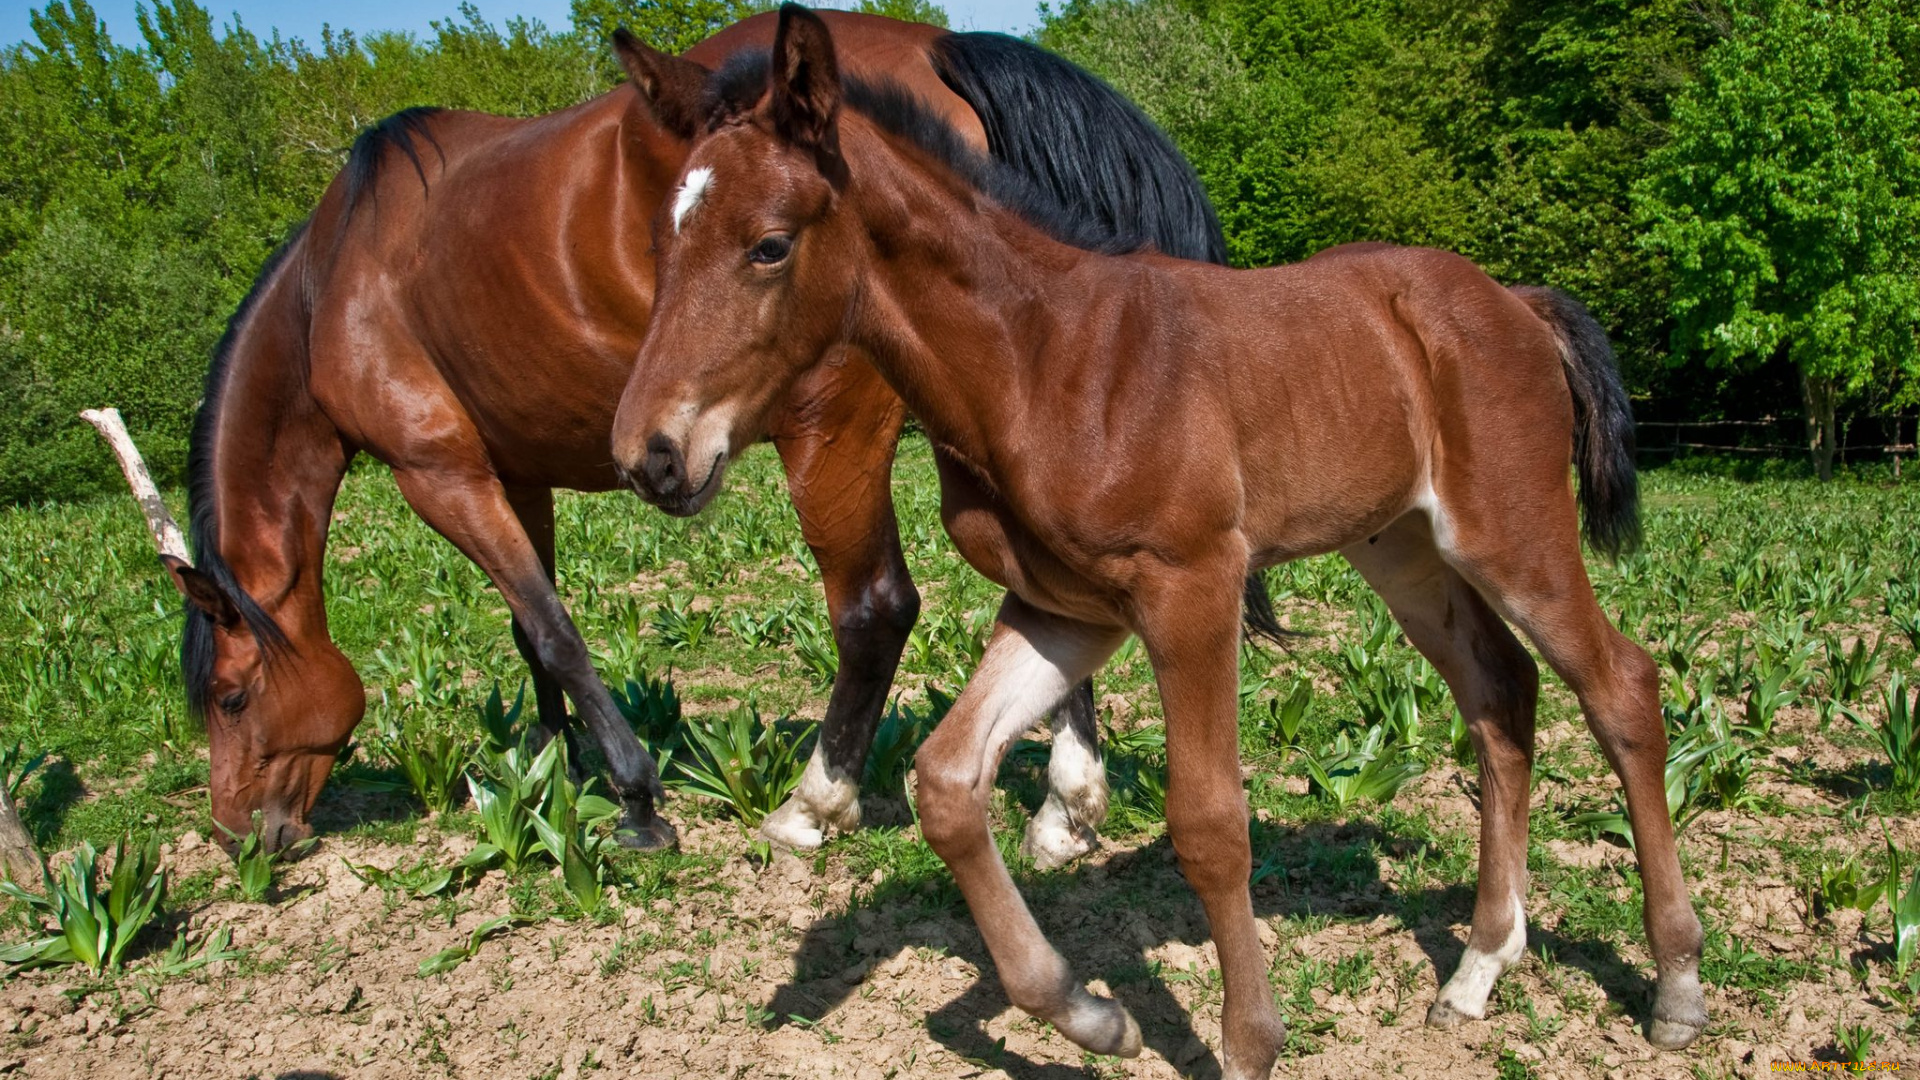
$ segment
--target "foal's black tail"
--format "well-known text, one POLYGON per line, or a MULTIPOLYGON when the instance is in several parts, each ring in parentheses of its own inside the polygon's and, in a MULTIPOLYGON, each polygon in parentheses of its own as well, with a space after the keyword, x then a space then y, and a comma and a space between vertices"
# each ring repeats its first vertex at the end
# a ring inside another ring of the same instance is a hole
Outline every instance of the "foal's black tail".
POLYGON ((1621 381, 1615 357, 1605 332, 1582 303, 1562 291, 1548 288, 1519 286, 1511 290, 1555 330, 1574 406, 1573 455, 1580 482, 1578 493, 1586 535, 1591 546, 1613 558, 1635 548, 1641 540, 1637 487, 1635 430, 1629 400, 1621 381))
MULTIPOLYGON (((1104 249, 1131 250, 1148 246, 1172 256, 1224 265, 1227 260, 1224 236, 1216 214, 1192 166, 1160 128, 1114 88, 1074 64, 1022 40, 998 33, 956 33, 940 38, 933 48, 934 65, 944 82, 973 109, 985 129, 991 156, 1016 172, 1058 206, 1062 215, 1088 227, 1067 230, 1104 249)), ((1288 632, 1278 623, 1263 579, 1257 572, 1246 578, 1242 613, 1249 633, 1283 644, 1288 632)))

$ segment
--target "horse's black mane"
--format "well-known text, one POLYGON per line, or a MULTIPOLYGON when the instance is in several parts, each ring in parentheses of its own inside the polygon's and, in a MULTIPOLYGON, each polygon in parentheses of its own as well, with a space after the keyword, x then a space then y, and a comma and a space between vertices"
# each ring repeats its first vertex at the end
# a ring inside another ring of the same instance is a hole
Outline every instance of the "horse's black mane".
MULTIPOLYGON (((845 103, 890 134, 912 143, 982 193, 1057 240, 1090 251, 1119 255, 1150 248, 1181 257, 1224 263, 1224 242, 1217 220, 1189 164, 1163 132, 1121 96, 1089 74, 1043 50, 1003 34, 950 34, 935 43, 934 60, 941 78, 979 114, 988 134, 989 154, 981 155, 921 98, 893 81, 843 76, 845 103)), ((704 111, 713 125, 752 108, 765 91, 770 60, 765 52, 748 51, 732 55, 708 78, 704 111)))
MULTIPOLYGON (((202 401, 193 424, 188 453, 189 534, 195 569, 217 583, 232 600, 241 618, 269 658, 287 645, 286 634, 241 586, 220 553, 215 480, 214 441, 236 337, 278 271, 307 228, 304 223, 267 259, 251 291, 236 310, 216 348, 205 378, 202 401)), ((211 617, 189 602, 182 641, 182 671, 190 712, 197 717, 206 716, 214 658, 214 627, 211 617)))
POLYGON ((422 139, 434 148, 444 163, 445 153, 432 133, 428 121, 443 109, 421 106, 402 110, 369 126, 361 132, 352 145, 344 169, 347 187, 342 221, 349 219, 362 194, 372 190, 387 149, 398 149, 408 158, 425 191, 428 184, 417 140, 422 139))

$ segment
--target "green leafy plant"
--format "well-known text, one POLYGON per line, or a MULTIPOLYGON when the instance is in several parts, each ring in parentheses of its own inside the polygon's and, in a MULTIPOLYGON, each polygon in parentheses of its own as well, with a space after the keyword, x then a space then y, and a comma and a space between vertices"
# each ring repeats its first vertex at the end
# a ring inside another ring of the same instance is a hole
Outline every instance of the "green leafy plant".
POLYGON ((510 708, 505 706, 497 680, 491 687, 487 700, 474 710, 484 739, 479 752, 491 756, 496 756, 520 745, 525 736, 525 730, 521 723, 526 682, 521 683, 516 692, 516 698, 510 708))
POLYGON ((1897 672, 1891 676, 1882 696, 1883 716, 1878 724, 1872 723, 1851 709, 1845 709, 1847 714, 1875 743, 1878 750, 1888 757, 1891 768, 1890 790, 1907 798, 1920 794, 1920 687, 1909 700, 1905 679, 1897 672))
POLYGON ((929 685, 926 689, 928 700, 924 707, 916 708, 903 705, 897 701, 889 708, 877 727, 864 770, 864 785, 868 790, 891 795, 903 795, 905 779, 917 749, 951 707, 954 699, 937 687, 929 685))
POLYGON ((0 749, 0 780, 10 797, 17 802, 20 798, 26 781, 47 762, 48 755, 44 752, 29 755, 21 742, 17 741, 0 749))
POLYGON ((169 877, 160 863, 158 835, 136 845, 124 836, 115 844, 112 868, 103 889, 97 871, 98 852, 84 841, 70 861, 43 873, 44 896, 36 894, 11 881, 0 881, 0 893, 22 903, 36 921, 51 920, 54 929, 42 936, 0 950, 0 962, 26 967, 80 964, 95 973, 120 969, 134 941, 153 922, 166 895, 169 877))
POLYGON ((1260 729, 1270 743, 1281 749, 1298 749, 1299 737, 1312 710, 1314 691, 1311 681, 1305 678, 1296 678, 1285 695, 1270 697, 1265 704, 1265 714, 1256 721, 1260 729))
POLYGON ((475 751, 467 737, 434 725, 425 716, 414 714, 396 726, 389 715, 383 717, 378 734, 371 740, 383 756, 401 770, 412 790, 431 813, 448 814, 465 800, 465 773, 475 751))
POLYGON ((687 756, 678 769, 685 778, 681 790, 717 799, 729 805, 747 827, 755 827, 785 800, 799 780, 806 762, 799 752, 803 739, 764 722, 756 708, 748 704, 719 717, 689 722, 686 727, 687 756))
POLYGON ((653 624, 663 644, 674 650, 698 648, 716 624, 718 616, 711 610, 695 611, 692 598, 671 594, 665 603, 656 609, 653 624))
POLYGON ((423 898, 441 894, 456 880, 456 868, 437 866, 423 857, 404 869, 398 865, 391 869, 385 869, 369 864, 357 864, 342 858, 343 865, 356 877, 391 897, 396 896, 423 898))
POLYGON ((1835 1047, 1839 1051, 1845 1062, 1852 1064, 1863 1064, 1871 1060, 1871 1053, 1875 1038, 1875 1033, 1871 1027, 1865 1024, 1844 1024, 1836 1025, 1834 1033, 1835 1047))
POLYGON ((838 662, 837 647, 830 628, 825 621, 807 617, 800 617, 790 624, 795 654, 807 672, 822 686, 831 685, 837 674, 838 662))
POLYGON ((1117 816, 1137 827, 1164 820, 1167 794, 1166 734, 1162 723, 1144 724, 1122 732, 1109 725, 1105 727, 1105 767, 1108 775, 1113 809, 1117 816))
POLYGON ((1828 693, 1835 701, 1846 703, 1857 701, 1884 669, 1882 650, 1884 639, 1877 639, 1870 650, 1864 635, 1855 638, 1851 647, 1844 646, 1841 636, 1834 634, 1826 634, 1824 641, 1828 693))
POLYGON ((236 882, 245 901, 257 903, 266 900, 272 887, 276 866, 286 858, 299 856, 312 848, 316 841, 309 839, 279 851, 268 851, 263 840, 263 815, 257 810, 252 816, 252 826, 244 836, 237 835, 216 822, 216 826, 237 844, 233 858, 236 882))
POLYGON ((1795 622, 1771 636, 1763 634, 1755 638, 1753 644, 1753 664, 1744 674, 1747 725, 1763 736, 1770 734, 1777 710, 1796 701, 1805 682, 1815 645, 1803 637, 1803 624, 1795 622))
POLYGON ((511 914, 488 919, 476 926, 470 933, 465 943, 438 952, 420 962, 416 973, 423 978, 453 970, 477 954, 481 946, 486 940, 515 925, 523 925, 534 921, 526 916, 511 914))
POLYGON ((1317 755, 1302 755, 1313 790, 1343 810, 1362 799, 1380 803, 1390 802, 1403 785, 1423 773, 1424 765, 1406 756, 1404 747, 1389 739, 1385 726, 1370 727, 1358 744, 1353 743, 1346 732, 1338 733, 1332 746, 1317 755))
POLYGON ((1837 867, 1823 864, 1820 870, 1813 908, 1817 917, 1824 917, 1830 912, 1843 909, 1851 909, 1863 912, 1870 911, 1877 903, 1887 883, 1886 878, 1868 881, 1857 857, 1851 857, 1837 867))
POLYGON ((640 671, 635 677, 625 680, 623 688, 612 692, 615 705, 643 743, 655 754, 662 772, 666 772, 667 760, 681 735, 682 707, 670 674, 657 678, 640 671))
POLYGON ((185 930, 178 934, 165 952, 154 959, 146 970, 165 978, 187 974, 217 962, 236 960, 245 955, 245 950, 231 948, 231 928, 221 927, 195 941, 185 930))

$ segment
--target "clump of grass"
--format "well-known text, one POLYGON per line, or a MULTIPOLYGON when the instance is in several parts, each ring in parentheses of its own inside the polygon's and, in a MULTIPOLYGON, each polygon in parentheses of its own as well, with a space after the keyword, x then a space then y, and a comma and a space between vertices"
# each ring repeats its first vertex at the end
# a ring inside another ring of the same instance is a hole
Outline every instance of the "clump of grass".
POLYGON ((9 880, 0 880, 0 893, 22 903, 45 934, 0 950, 0 962, 23 967, 81 965, 96 974, 121 969, 135 940, 155 921, 168 889, 168 875, 160 863, 158 835, 139 845, 124 836, 115 844, 111 870, 103 888, 97 870, 98 853, 90 843, 82 843, 73 859, 55 870, 43 871, 44 895, 38 895, 9 880))
POLYGON ((863 784, 867 790, 886 795, 904 794, 905 778, 918 748, 951 707, 954 699, 936 686, 927 686, 928 703, 920 708, 905 706, 896 701, 878 724, 866 761, 863 784))
POLYGON ((415 795, 430 813, 447 814, 466 801, 465 773, 473 757, 473 746, 467 737, 432 724, 423 716, 413 715, 396 725, 390 715, 382 717, 378 732, 371 740, 381 753, 401 771, 415 795))

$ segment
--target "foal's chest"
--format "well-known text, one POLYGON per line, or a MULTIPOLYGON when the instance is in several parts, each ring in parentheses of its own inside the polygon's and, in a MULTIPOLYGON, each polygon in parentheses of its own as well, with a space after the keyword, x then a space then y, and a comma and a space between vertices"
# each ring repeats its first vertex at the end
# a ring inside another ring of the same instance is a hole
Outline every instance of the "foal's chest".
POLYGON ((1040 609, 1100 625, 1125 625, 1114 591, 1097 583, 1081 568, 1074 565, 1024 523, 997 494, 964 465, 936 451, 942 487, 942 523, 964 559, 977 571, 1040 609))

